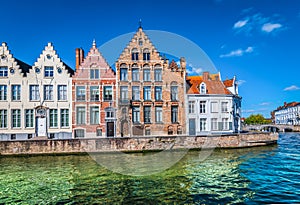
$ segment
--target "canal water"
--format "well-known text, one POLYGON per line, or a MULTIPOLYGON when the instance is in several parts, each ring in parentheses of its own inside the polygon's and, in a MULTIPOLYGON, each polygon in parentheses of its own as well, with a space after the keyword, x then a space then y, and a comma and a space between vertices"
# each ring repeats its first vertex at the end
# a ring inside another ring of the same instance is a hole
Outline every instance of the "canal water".
MULTIPOLYGON (((201 151, 189 151, 180 161, 170 168, 162 172, 146 176, 138 176, 122 175, 108 170, 97 163, 88 155, 54 156, 14 157, 0 157, 0 204, 250 204, 283 203, 300 203, 300 134, 294 133, 280 134, 278 145, 241 149, 215 150, 204 161, 201 157, 201 151)), ((150 155, 154 153, 147 153, 143 155, 150 155)))

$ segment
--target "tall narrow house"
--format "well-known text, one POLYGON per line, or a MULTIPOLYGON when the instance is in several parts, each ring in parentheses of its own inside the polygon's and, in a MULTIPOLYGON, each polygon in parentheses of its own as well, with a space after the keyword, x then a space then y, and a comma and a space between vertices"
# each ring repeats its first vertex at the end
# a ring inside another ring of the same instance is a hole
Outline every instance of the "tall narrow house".
POLYGON ((72 91, 73 117, 72 121, 73 127, 73 133, 75 138, 79 138, 86 137, 90 138, 95 137, 111 137, 115 136, 116 130, 116 112, 115 108, 116 102, 116 78, 115 74, 99 51, 94 40, 92 47, 85 58, 84 53, 82 49, 76 49, 76 71, 72 81, 72 91))
POLYGON ((161 56, 141 27, 140 26, 127 46, 123 51, 116 62, 117 94, 117 136, 146 136, 148 135, 157 136, 185 134, 185 80, 186 74, 185 59, 181 58, 179 67, 175 61, 170 62, 161 56))

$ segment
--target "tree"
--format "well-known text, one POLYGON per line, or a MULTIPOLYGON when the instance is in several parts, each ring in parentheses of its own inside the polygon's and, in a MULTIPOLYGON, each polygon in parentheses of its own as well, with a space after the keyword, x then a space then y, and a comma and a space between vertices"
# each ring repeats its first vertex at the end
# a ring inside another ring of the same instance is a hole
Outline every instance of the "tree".
POLYGON ((265 124, 269 123, 269 120, 266 119, 262 116, 264 115, 259 114, 253 115, 253 114, 251 115, 247 118, 245 120, 245 124, 265 124))

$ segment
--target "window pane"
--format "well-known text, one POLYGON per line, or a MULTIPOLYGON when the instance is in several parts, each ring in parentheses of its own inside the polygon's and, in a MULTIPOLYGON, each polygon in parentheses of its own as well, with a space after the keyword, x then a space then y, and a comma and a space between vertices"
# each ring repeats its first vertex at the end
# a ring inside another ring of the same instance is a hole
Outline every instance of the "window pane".
POLYGON ((7 77, 8 75, 8 67, 0 67, 0 77, 7 77))
POLYGON ((77 86, 76 89, 76 100, 79 101, 85 101, 86 92, 85 90, 85 86, 77 86))
POLYGON ((128 69, 126 68, 121 68, 120 71, 120 80, 123 81, 128 81, 128 69))
POLYGON ((151 100, 151 87, 149 86, 145 86, 144 89, 144 100, 151 100))
POLYGON ((53 77, 53 67, 51 66, 45 66, 45 77, 53 77))
POLYGON ((104 86, 104 100, 107 101, 111 101, 112 99, 113 93, 112 86, 104 86))
POLYGON ((200 101, 200 113, 206 113, 206 101, 200 101))
POLYGON ((67 100, 67 85, 58 85, 58 100, 67 100))
POLYGON ((121 86, 120 89, 120 99, 123 103, 124 102, 128 101, 128 87, 126 86, 121 86))
POLYGON ((91 86, 90 89, 90 100, 93 101, 99 101, 99 87, 97 86, 91 86))
POLYGON ((0 85, 0 100, 7 100, 7 86, 5 85, 0 85))
POLYGON ((139 81, 140 80, 139 75, 139 69, 137 68, 133 68, 132 71, 132 81, 139 81))
POLYGON ((162 100, 162 87, 160 86, 156 86, 155 89, 155 100, 158 101, 162 100))
POLYGON ((19 109, 13 109, 12 112, 12 127, 15 128, 20 128, 21 126, 21 110, 19 109))
POLYGON ((61 109, 61 120, 60 118, 61 122, 61 127, 68 127, 69 125, 69 109, 61 109))
POLYGON ((143 77, 144 81, 151 81, 150 73, 150 69, 144 69, 143 74, 144 76, 143 77))
POLYGON ((0 112, 0 128, 6 128, 7 126, 7 110, 1 109, 0 112))
POLYGON ((162 81, 162 69, 155 69, 154 73, 155 77, 155 81, 162 81))
POLYGON ((132 86, 132 100, 137 100, 135 101, 140 100, 140 87, 138 86, 132 86))
POLYGON ((12 101, 16 101, 20 100, 21 96, 21 85, 12 85, 12 101))
POLYGON ((53 86, 51 85, 44 85, 44 100, 53 100, 53 86))
POLYGON ((132 118, 133 123, 139 123, 140 121, 140 108, 138 107, 133 107, 132 110, 133 117, 132 118))
POLYGON ((178 101, 178 87, 176 86, 171 86, 171 100, 174 101, 178 101))
POLYGON ((58 116, 57 109, 50 109, 49 113, 50 115, 50 119, 49 117, 50 123, 49 122, 50 126, 51 127, 57 127, 58 125, 58 116))
POLYGON ((85 113, 86 108, 84 107, 77 107, 76 110, 76 121, 77 125, 86 124, 86 117, 85 119, 86 115, 86 111, 85 113))
POLYGON ((33 127, 34 125, 33 126, 34 120, 34 110, 32 109, 26 109, 25 112, 25 125, 26 129, 28 127, 33 127))
POLYGON ((96 107, 91 107, 90 110, 90 124, 99 124, 99 107, 95 106, 96 107))
POLYGON ((151 107, 147 106, 145 106, 144 109, 144 123, 151 123, 151 107))
POLYGON ((158 123, 162 123, 162 107, 155 107, 155 121, 158 123))
POLYGON ((178 122, 178 107, 176 106, 172 106, 171 109, 171 122, 174 123, 178 122))

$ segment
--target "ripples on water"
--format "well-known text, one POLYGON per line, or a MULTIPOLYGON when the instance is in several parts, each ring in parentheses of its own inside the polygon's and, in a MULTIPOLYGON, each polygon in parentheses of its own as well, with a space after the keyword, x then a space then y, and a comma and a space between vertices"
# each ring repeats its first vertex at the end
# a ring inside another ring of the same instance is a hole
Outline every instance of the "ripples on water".
MULTIPOLYGON (((154 175, 137 177, 121 175, 110 171, 99 165, 87 155, 19 157, 0 157, 0 204, 239 204, 243 203, 250 204, 273 203, 300 203, 300 181, 299 177, 300 169, 299 163, 300 157, 300 135, 293 133, 281 135, 277 146, 262 147, 242 149, 216 150, 205 161, 200 158, 205 153, 198 151, 191 151, 179 162, 165 171, 154 175)), ((146 154, 134 154, 140 156, 146 154)))

